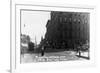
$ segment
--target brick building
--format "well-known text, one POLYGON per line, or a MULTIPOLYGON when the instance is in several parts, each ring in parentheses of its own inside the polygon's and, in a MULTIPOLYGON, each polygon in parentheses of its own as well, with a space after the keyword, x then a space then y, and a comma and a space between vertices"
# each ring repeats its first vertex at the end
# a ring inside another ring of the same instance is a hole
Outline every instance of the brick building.
POLYGON ((47 44, 53 48, 73 48, 79 46, 81 44, 85 44, 87 40, 89 43, 89 13, 77 12, 58 12, 52 11, 51 14, 51 18, 52 19, 48 20, 46 27, 47 31, 45 35, 45 39, 47 44))

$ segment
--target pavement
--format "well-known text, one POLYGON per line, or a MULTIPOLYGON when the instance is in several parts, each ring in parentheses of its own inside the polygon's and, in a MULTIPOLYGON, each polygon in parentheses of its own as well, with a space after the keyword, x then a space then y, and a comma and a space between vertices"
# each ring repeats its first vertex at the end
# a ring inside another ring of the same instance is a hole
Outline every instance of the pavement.
MULTIPOLYGON (((76 52, 70 51, 65 51, 61 52, 56 52, 50 53, 52 52, 48 53, 45 53, 44 56, 41 56, 41 53, 30 53, 32 54, 28 53, 21 55, 21 63, 25 63, 36 62, 45 62, 58 61, 64 61, 77 60, 87 60, 85 58, 79 57, 78 57, 76 52)), ((84 53, 85 55, 87 54, 85 53, 84 53)), ((83 53, 82 52, 82 54, 83 54, 83 53)))

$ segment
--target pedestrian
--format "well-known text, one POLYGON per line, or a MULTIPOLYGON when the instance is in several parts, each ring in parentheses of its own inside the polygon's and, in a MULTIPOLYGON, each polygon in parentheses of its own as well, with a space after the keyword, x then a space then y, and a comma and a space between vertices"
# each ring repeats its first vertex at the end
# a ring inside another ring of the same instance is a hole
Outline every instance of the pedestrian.
POLYGON ((44 56, 44 46, 42 46, 41 51, 41 56, 44 56))

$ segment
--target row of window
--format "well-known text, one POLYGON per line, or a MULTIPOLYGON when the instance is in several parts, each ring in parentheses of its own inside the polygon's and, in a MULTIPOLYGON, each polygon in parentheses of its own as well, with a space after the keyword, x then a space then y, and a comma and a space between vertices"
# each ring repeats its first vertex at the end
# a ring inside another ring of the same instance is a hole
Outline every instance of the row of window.
POLYGON ((79 18, 81 19, 77 18, 79 19, 75 18, 74 19, 72 18, 64 18, 60 17, 59 20, 61 22, 66 22, 64 23, 68 22, 72 22, 81 23, 85 24, 88 23, 88 20, 86 19, 79 18))

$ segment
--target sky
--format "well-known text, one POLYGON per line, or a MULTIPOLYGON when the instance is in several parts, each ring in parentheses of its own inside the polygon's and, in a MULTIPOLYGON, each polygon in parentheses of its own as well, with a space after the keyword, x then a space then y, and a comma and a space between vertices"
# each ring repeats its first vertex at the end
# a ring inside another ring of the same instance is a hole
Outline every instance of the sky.
POLYGON ((32 42, 35 42, 35 38, 36 40, 38 45, 40 43, 42 35, 44 38, 44 36, 46 32, 46 26, 47 22, 50 18, 50 12, 40 11, 22 11, 21 16, 21 33, 24 34, 29 35, 31 39, 32 42))

